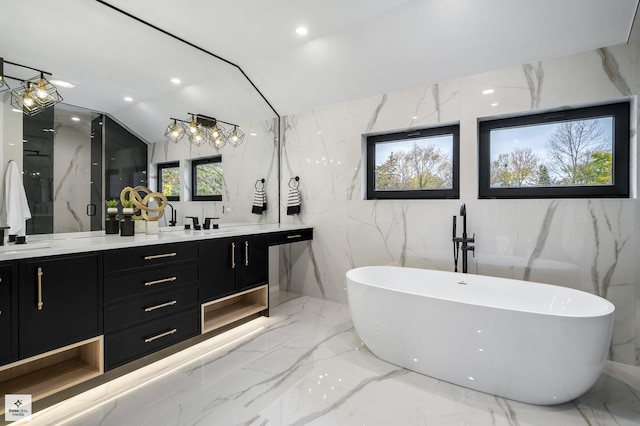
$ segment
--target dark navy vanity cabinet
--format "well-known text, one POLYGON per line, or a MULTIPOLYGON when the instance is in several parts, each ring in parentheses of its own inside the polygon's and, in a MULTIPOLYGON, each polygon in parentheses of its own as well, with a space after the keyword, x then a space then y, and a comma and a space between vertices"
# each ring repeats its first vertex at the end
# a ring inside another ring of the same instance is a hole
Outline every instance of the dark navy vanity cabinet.
POLYGON ((101 257, 98 253, 86 255, 72 255, 49 258, 37 258, 33 260, 21 262, 19 319, 19 358, 25 358, 55 349, 66 345, 102 334, 102 278, 101 257))
POLYGON ((232 238, 214 239, 201 242, 201 263, 202 267, 201 302, 203 303, 247 289, 266 284, 268 276, 268 264, 267 237, 263 235, 252 235, 239 238, 232 238))
MULTIPOLYGON (((141 239, 136 246, 129 240, 106 239, 104 243, 95 245, 95 250, 56 255, 50 250, 40 255, 27 251, 24 257, 9 257, 0 264, 0 394, 31 394, 34 401, 98 377, 105 372, 202 334, 218 333, 269 312, 268 292, 268 246, 312 239, 312 228, 295 229, 267 226, 252 234, 221 238, 203 236, 186 242, 184 237, 168 238, 167 242, 141 239), (130 243, 120 248, 120 241, 130 243)), ((0 415, 4 408, 0 400, 0 415)), ((99 234, 98 243, 105 237, 99 234)))
POLYGON ((13 333, 14 313, 11 308, 14 294, 14 290, 12 287, 12 269, 11 264, 4 264, 0 266, 0 337, 2 341, 0 345, 0 365, 11 362, 16 356, 17 333, 13 333))
POLYGON ((104 251, 105 273, 105 292, 104 311, 105 333, 105 369, 108 370, 199 334, 200 326, 199 292, 200 288, 200 268, 197 242, 162 244, 108 251, 104 251))

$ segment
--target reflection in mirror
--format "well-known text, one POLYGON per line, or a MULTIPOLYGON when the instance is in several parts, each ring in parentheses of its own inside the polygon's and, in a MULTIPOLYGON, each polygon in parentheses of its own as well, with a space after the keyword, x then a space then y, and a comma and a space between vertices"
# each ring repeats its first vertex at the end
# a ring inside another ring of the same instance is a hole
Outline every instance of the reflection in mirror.
POLYGON ((27 223, 27 234, 37 234, 75 232, 104 229, 104 199, 117 197, 124 186, 147 185, 147 144, 110 118, 98 112, 64 104, 59 104, 31 117, 18 113, 8 114, 8 102, 4 101, 3 141, 15 143, 16 134, 9 135, 10 129, 22 129, 22 150, 14 150, 9 156, 4 146, 3 165, 18 156, 24 172, 23 180, 32 217, 27 223))

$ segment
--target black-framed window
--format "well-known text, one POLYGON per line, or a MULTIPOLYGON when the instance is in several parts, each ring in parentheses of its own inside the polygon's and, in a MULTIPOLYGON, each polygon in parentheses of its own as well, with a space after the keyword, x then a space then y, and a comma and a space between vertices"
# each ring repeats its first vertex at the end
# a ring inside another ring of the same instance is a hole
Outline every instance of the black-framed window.
POLYGON ((629 197, 630 107, 629 100, 602 105, 551 111, 514 117, 478 120, 479 150, 479 198, 566 198, 629 197))
POLYGON ((168 163, 162 163, 157 165, 158 191, 164 194, 169 201, 179 201, 180 197, 180 173, 179 162, 172 162, 168 163))
POLYGON ((192 190, 192 200, 197 201, 222 201, 223 181, 222 159, 220 155, 201 159, 193 160, 191 164, 192 190))
POLYGON ((432 199, 459 198, 459 124, 371 136, 367 136, 367 199, 432 199))

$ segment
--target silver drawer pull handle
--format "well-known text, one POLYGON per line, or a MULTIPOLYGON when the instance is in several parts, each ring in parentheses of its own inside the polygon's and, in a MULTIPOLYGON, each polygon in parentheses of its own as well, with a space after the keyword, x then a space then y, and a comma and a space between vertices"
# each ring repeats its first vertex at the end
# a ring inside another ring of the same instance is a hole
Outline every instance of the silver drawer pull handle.
POLYGON ((178 302, 175 300, 161 304, 145 308, 144 311, 146 312, 150 312, 155 310, 158 309, 175 305, 178 302))
POLYGON ((162 283, 175 281, 178 278, 174 276, 172 277, 166 278, 153 281, 145 282, 145 286, 150 286, 162 283))
POLYGON ((170 253, 155 255, 146 256, 145 255, 144 260, 151 260, 156 259, 169 257, 173 257, 177 255, 177 253, 173 252, 171 253, 170 253))
POLYGON ((236 248, 235 242, 232 242, 231 247, 231 268, 234 269, 235 269, 236 264, 235 263, 235 246, 236 248))
POLYGON ((37 289, 38 295, 37 310, 40 311, 43 309, 43 305, 44 305, 43 301, 42 286, 42 280, 43 272, 42 267, 38 267, 37 272, 37 289))
POLYGON ((245 266, 249 266, 249 245, 248 241, 245 241, 245 266))
POLYGON ((151 337, 145 339, 145 343, 149 343, 161 338, 164 337, 171 335, 177 332, 177 328, 176 330, 175 328, 171 330, 161 334, 151 337))
POLYGON ((287 236, 287 239, 301 238, 302 236, 301 234, 297 234, 295 235, 291 235, 287 236))

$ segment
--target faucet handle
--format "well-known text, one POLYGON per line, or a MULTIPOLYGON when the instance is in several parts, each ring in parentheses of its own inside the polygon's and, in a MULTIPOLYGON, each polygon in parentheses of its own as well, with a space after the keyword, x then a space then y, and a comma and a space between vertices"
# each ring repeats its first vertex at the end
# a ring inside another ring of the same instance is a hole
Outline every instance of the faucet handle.
POLYGON ((193 220, 193 225, 195 230, 200 230, 201 228, 200 224, 199 223, 199 218, 196 216, 187 216, 185 217, 189 218, 193 220))
POLYGON ((218 217, 205 217, 204 223, 203 226, 204 229, 211 229, 209 228, 213 227, 213 229, 218 229, 218 225, 217 223, 213 223, 214 220, 218 220, 220 218, 218 217))
MULTIPOLYGON (((472 251, 472 255, 474 259, 475 257, 475 246, 472 246, 471 249, 472 251)), ((475 242, 475 233, 474 231, 472 238, 472 242, 476 243, 475 242)))

